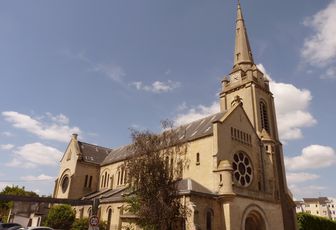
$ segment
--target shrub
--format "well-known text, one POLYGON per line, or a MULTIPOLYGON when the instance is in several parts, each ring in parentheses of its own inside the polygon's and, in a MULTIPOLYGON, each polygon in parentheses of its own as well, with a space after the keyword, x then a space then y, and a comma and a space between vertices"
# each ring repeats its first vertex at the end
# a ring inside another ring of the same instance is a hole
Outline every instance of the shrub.
MULTIPOLYGON (((88 218, 85 218, 81 219, 76 219, 73 223, 71 230, 88 230, 89 225, 89 221, 88 218)), ((107 230, 107 223, 102 221, 102 222, 99 223, 99 230, 107 230)))
POLYGON ((47 217, 45 223, 48 226, 57 229, 71 229, 71 227, 75 219, 75 214, 70 205, 55 205, 50 209, 47 217))
POLYGON ((322 230, 320 229, 327 230, 335 230, 336 228, 336 222, 328 219, 326 218, 316 216, 306 213, 298 213, 297 216, 298 226, 298 230, 322 230))
POLYGON ((87 218, 82 218, 84 219, 76 219, 73 223, 71 230, 88 230, 89 225, 88 220, 87 218))

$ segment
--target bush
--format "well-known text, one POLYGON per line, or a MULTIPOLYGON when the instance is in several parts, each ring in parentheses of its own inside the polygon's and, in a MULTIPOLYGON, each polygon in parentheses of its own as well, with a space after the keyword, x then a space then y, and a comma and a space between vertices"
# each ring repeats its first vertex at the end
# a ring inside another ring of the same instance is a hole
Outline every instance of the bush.
POLYGON ((70 205, 54 205, 49 211, 48 215, 44 224, 52 228, 59 229, 71 229, 71 227, 75 219, 75 214, 70 205))
POLYGON ((320 229, 327 230, 335 230, 336 228, 336 222, 328 219, 326 218, 316 216, 306 213, 298 213, 297 216, 298 226, 298 230, 322 230, 320 229))
POLYGON ((76 219, 73 223, 71 230, 88 230, 89 225, 88 220, 87 218, 82 218, 84 219, 76 219))
MULTIPOLYGON (((85 218, 81 219, 76 219, 73 223, 71 230, 88 230, 89 225, 89 221, 88 218, 85 218)), ((107 223, 105 222, 100 222, 99 225, 99 230, 107 230, 107 223)))

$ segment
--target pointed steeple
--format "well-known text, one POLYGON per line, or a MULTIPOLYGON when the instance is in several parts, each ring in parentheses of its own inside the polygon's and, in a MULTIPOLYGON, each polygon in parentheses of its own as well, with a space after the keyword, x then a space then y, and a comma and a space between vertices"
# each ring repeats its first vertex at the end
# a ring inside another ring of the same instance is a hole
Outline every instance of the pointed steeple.
POLYGON ((237 11, 236 28, 235 46, 234 61, 234 67, 237 67, 237 65, 244 64, 254 64, 252 53, 250 46, 246 29, 240 4, 239 0, 238 1, 238 7, 237 11))

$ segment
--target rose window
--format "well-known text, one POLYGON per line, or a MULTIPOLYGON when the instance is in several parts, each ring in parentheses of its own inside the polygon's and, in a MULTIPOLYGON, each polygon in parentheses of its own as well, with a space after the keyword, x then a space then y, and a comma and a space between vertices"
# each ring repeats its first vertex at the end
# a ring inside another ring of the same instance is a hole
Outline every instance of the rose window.
POLYGON ((61 184, 62 192, 65 193, 69 185, 69 178, 67 174, 65 177, 64 175, 64 177, 61 184))
POLYGON ((242 186, 247 186, 251 184, 253 174, 252 173, 252 166, 250 161, 247 155, 241 152, 234 154, 233 159, 232 168, 233 166, 233 172, 234 178, 237 183, 242 186))

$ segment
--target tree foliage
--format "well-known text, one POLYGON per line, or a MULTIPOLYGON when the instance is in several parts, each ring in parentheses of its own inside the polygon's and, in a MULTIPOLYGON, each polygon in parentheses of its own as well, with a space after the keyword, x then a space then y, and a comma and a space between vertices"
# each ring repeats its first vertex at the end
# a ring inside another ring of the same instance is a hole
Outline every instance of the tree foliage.
MULTIPOLYGON (((2 195, 9 195, 24 196, 39 197, 37 196, 39 195, 34 192, 25 190, 25 187, 21 187, 12 185, 13 186, 6 186, 0 193, 2 195)), ((13 201, 0 201, 0 216, 2 217, 2 221, 6 221, 8 214, 9 211, 12 207, 13 209, 13 201)))
POLYGON ((327 230, 335 230, 336 228, 336 222, 328 219, 326 218, 316 216, 306 213, 302 212, 297 214, 298 228, 298 230, 322 230, 320 229, 327 230))
POLYGON ((132 154, 126 163, 127 176, 131 191, 125 199, 128 204, 128 212, 138 215, 137 224, 146 229, 164 230, 172 228, 172 224, 180 218, 185 218, 185 210, 178 196, 177 181, 181 179, 183 170, 189 164, 186 158, 187 144, 182 138, 185 132, 182 128, 173 130, 171 122, 164 121, 161 125, 165 131, 160 134, 156 134, 149 131, 141 131, 131 130, 132 141, 129 150, 132 154))
POLYGON ((49 210, 48 215, 45 221, 46 225, 52 228, 59 229, 71 229, 71 227, 75 219, 75 213, 71 207, 70 205, 55 205, 49 210))

